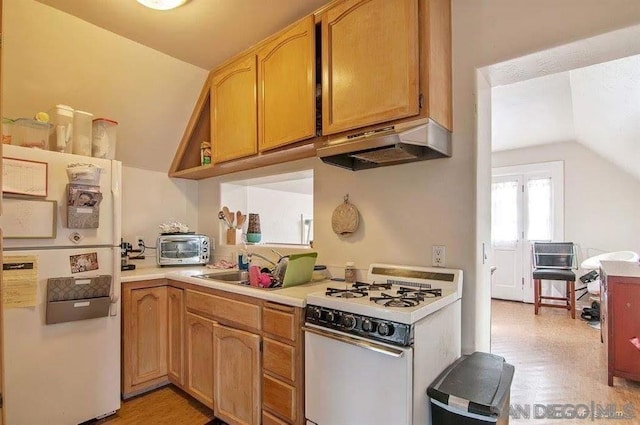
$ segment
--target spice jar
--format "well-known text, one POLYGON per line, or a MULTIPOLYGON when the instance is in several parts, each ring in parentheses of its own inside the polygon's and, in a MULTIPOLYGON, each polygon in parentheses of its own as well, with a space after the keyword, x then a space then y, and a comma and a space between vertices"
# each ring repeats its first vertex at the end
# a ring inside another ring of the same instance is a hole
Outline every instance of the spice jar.
POLYGON ((355 283, 356 281, 356 271, 354 262, 347 262, 345 268, 344 274, 344 278, 346 283, 355 283))
POLYGON ((211 144, 208 142, 204 141, 202 142, 201 143, 201 165, 204 165, 211 164, 211 144))

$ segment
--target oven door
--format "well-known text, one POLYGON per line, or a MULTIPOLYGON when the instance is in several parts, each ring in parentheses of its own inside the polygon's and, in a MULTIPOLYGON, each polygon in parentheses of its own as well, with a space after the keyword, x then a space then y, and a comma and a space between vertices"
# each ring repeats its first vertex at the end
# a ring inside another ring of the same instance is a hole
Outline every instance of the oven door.
POLYGON ((412 376, 413 352, 411 347, 397 347, 367 340, 308 324, 305 327, 305 406, 307 425, 344 425, 365 424, 369 425, 412 424, 412 376))

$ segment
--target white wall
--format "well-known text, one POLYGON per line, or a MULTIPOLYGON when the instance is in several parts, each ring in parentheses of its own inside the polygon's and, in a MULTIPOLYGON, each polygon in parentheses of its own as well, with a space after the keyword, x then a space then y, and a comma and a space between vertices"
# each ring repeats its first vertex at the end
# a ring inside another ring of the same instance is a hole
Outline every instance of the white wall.
POLYGON ((46 111, 60 103, 118 121, 116 158, 128 166, 167 172, 175 151, 207 74, 205 70, 178 60, 33 0, 4 0, 2 45, 3 61, 3 115, 13 118, 32 117, 37 111, 46 111))
POLYGON ((266 243, 272 242, 277 243, 288 243, 292 244, 301 243, 301 213, 306 217, 313 217, 313 196, 309 195, 257 187, 248 187, 248 212, 260 214, 262 241, 266 243), (286 208, 281 207, 286 204, 286 208))
MULTIPOLYGON (((123 166, 122 238, 136 246, 138 236, 142 236, 147 246, 155 246, 160 224, 172 221, 178 221, 188 225, 192 231, 197 231, 197 207, 198 201, 197 182, 189 180, 169 179, 165 173, 134 168, 123 166)), ((149 249, 145 254, 144 264, 155 264, 155 251, 149 249)), ((142 264, 137 260, 134 264, 142 264)))
MULTIPOLYGON (((233 212, 240 210, 245 214, 254 213, 259 214, 261 225, 261 243, 301 244, 301 229, 302 223, 300 219, 301 213, 306 218, 313 218, 313 195, 277 189, 275 187, 285 187, 290 183, 284 182, 265 185, 224 184, 224 192, 221 196, 221 206, 226 206, 233 212)), ((243 225, 243 233, 246 233, 248 222, 243 225)))
POLYGON ((123 162, 123 207, 122 234, 125 239, 135 244, 135 236, 142 235, 148 245, 154 246, 159 224, 172 218, 188 222, 196 231, 197 182, 172 180, 166 174, 171 160, 206 75, 206 71, 170 57, 32 0, 3 0, 2 78, 3 115, 10 117, 29 117, 58 103, 62 103, 119 121, 116 158, 123 162), (154 149, 143 148, 140 142, 152 140, 154 149), (156 168, 161 171, 149 171, 133 167, 156 168))
POLYGON ((610 251, 631 250, 640 253, 640 190, 640 180, 626 172, 578 142, 566 142, 498 152, 492 154, 492 166, 498 167, 559 160, 564 161, 564 218, 565 240, 575 242, 580 248, 580 262, 587 257, 610 251))

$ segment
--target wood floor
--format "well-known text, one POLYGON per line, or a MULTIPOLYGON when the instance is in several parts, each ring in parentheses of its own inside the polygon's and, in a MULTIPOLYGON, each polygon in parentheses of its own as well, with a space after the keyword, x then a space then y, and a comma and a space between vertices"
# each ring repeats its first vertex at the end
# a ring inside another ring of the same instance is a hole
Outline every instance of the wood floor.
MULTIPOLYGON (((607 386, 607 372, 606 353, 600 339, 600 331, 592 328, 578 318, 572 320, 566 310, 542 308, 538 316, 534 315, 534 305, 513 302, 492 300, 492 353, 503 356, 507 361, 515 366, 515 373, 511 391, 511 404, 574 404, 616 404, 618 411, 626 404, 632 404, 635 418, 628 420, 606 420, 606 424, 640 424, 640 383, 614 377, 614 387, 607 386)), ((593 422, 589 420, 564 419, 546 420, 523 419, 517 420, 511 419, 512 424, 565 424, 593 422)))
MULTIPOLYGON (((511 404, 529 405, 540 404, 582 404, 591 405, 592 401, 603 406, 614 403, 620 410, 624 404, 632 403, 636 418, 629 420, 607 420, 594 422, 625 425, 640 424, 640 383, 614 378, 614 387, 607 387, 606 357, 600 339, 600 331, 590 327, 581 319, 571 319, 565 310, 542 308, 539 316, 534 315, 532 305, 512 302, 493 300, 492 305, 492 352, 502 356, 515 367, 515 374, 511 390, 511 404)), ((108 425, 138 425, 143 424, 166 425, 204 425, 214 417, 211 411, 172 386, 168 386, 142 396, 123 402, 121 410, 115 415, 96 423, 108 425)), ((511 423, 536 425, 557 424, 563 425, 595 423, 590 420, 552 419, 535 419, 511 419, 511 423)))
POLYGON ((175 387, 170 385, 141 396, 123 402, 120 410, 114 415, 94 423, 91 425, 146 425, 205 425, 214 417, 212 411, 190 397, 175 387))

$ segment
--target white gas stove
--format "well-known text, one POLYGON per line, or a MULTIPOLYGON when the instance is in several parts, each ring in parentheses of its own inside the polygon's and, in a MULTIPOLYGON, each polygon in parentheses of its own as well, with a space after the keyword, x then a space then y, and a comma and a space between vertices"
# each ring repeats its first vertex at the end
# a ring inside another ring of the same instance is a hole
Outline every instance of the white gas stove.
POLYGON ((308 425, 343 425, 361 423, 370 425, 397 424, 430 424, 426 389, 439 373, 460 356, 462 270, 383 264, 371 264, 366 281, 350 285, 340 281, 326 291, 310 294, 307 298, 305 333, 306 416, 308 425), (384 397, 385 403, 370 403, 384 397), (353 406, 366 406, 366 409, 354 409, 353 406))
POLYGON ((462 271, 452 269, 417 267, 382 264, 372 264, 369 269, 367 283, 346 284, 339 281, 327 291, 310 294, 307 298, 307 304, 316 307, 321 307, 408 324, 413 324, 429 314, 461 298, 462 286, 462 271))

